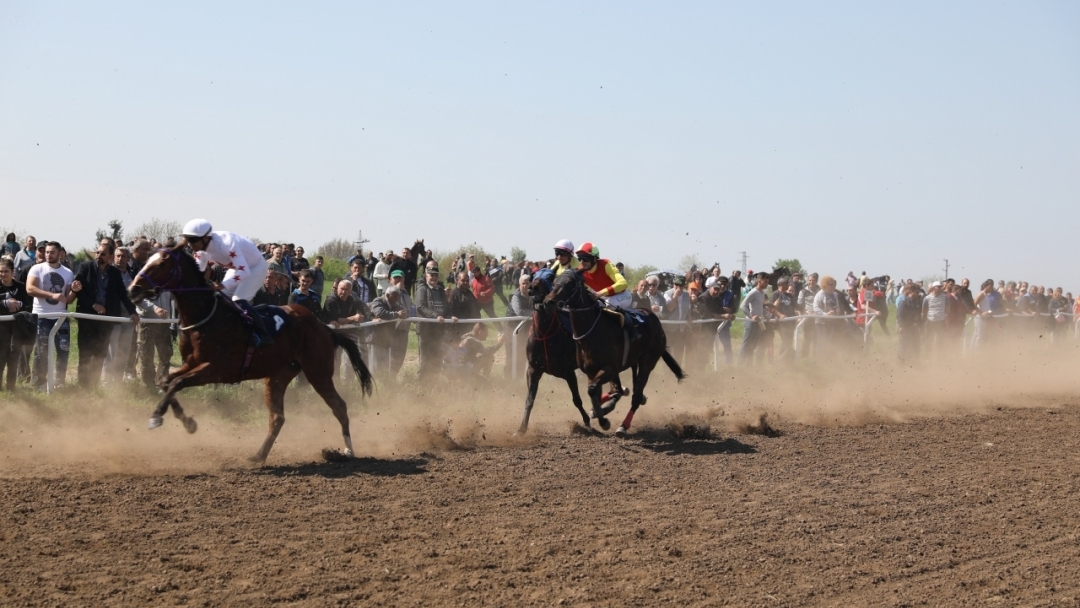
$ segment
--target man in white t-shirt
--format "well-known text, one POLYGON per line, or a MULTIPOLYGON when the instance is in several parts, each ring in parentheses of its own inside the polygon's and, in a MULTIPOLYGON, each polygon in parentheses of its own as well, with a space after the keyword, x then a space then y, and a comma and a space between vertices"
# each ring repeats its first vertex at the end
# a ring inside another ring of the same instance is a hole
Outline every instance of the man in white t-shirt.
MULTIPOLYGON (((32 312, 36 314, 66 312, 68 304, 75 299, 77 289, 73 289, 74 277, 72 271, 60 263, 61 245, 55 241, 45 244, 45 262, 32 266, 29 270, 26 287, 28 295, 34 298, 32 312)), ((49 334, 58 321, 63 323, 55 338, 57 385, 64 385, 68 361, 70 334, 68 319, 43 319, 39 318, 36 349, 32 381, 40 390, 44 390, 46 382, 49 334)))
POLYGON ((760 271, 753 278, 755 285, 739 306, 749 320, 745 328, 744 338, 739 355, 740 362, 745 365, 753 363, 753 355, 766 333, 765 314, 766 291, 769 284, 769 274, 760 271))

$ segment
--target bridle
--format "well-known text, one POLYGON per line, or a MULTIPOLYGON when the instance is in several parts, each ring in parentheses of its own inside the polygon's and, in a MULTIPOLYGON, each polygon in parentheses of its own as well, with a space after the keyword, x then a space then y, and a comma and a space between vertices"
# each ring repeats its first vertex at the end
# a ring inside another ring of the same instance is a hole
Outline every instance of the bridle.
POLYGON ((160 284, 156 282, 147 274, 145 265, 136 275, 135 279, 141 278, 151 286, 147 291, 155 296, 161 292, 214 291, 213 287, 180 287, 179 283, 183 275, 180 258, 181 253, 175 249, 161 248, 156 251, 161 255, 167 255, 172 258, 172 266, 167 275, 160 284))
MULTIPOLYGON (((576 341, 579 341, 585 338, 595 330, 602 315, 601 306, 598 300, 588 303, 582 292, 581 285, 582 280, 580 276, 575 274, 574 277, 569 279, 567 283, 573 282, 573 288, 569 295, 557 303, 558 309, 568 313, 581 312, 596 311, 596 316, 589 330, 578 336, 575 329, 571 337, 576 341), (574 303, 581 303, 585 306, 578 308, 574 308, 570 306, 569 302, 572 298, 577 301, 574 303)), ((567 288, 564 282, 563 289, 567 288)))

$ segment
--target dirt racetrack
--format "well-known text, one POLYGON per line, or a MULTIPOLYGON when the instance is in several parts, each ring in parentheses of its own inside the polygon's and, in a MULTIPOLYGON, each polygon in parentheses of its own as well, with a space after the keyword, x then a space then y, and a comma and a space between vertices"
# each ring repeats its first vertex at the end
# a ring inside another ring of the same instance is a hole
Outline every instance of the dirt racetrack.
POLYGON ((144 430, 147 405, 109 405, 101 395, 61 407, 17 399, 5 403, 0 462, 0 594, 5 605, 619 605, 859 606, 904 605, 1077 605, 1080 601, 1080 422, 1074 361, 1008 367, 929 368, 920 372, 855 370, 883 387, 870 401, 809 369, 778 387, 768 375, 709 376, 680 386, 659 377, 629 439, 570 431, 575 415, 562 388, 548 379, 528 438, 510 438, 520 411, 519 387, 491 387, 468 394, 351 399, 359 459, 341 463, 322 461, 319 448, 340 445, 329 411, 294 396, 281 439, 262 469, 241 464, 262 438, 263 424, 258 408, 231 413, 190 397, 185 403, 203 427, 188 437, 174 419, 153 434, 144 430), (687 421, 712 429, 707 439, 674 437, 687 421), (758 434, 762 412, 777 433, 758 434))

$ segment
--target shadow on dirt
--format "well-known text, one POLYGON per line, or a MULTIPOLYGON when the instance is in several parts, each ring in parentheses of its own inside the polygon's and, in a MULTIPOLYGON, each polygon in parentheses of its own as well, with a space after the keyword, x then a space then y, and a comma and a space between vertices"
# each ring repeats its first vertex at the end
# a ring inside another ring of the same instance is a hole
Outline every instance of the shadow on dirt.
POLYGON ((642 447, 651 451, 668 455, 683 455, 751 454, 758 452, 754 446, 744 443, 734 438, 682 439, 673 437, 669 429, 642 429, 633 436, 639 440, 642 447))
POLYGON ((362 457, 336 462, 313 462, 302 464, 274 466, 266 466, 254 471, 253 474, 284 477, 291 476, 318 476, 328 478, 342 478, 357 475, 365 475, 393 477, 403 475, 415 475, 428 472, 425 467, 429 460, 425 458, 382 459, 366 457, 362 457))

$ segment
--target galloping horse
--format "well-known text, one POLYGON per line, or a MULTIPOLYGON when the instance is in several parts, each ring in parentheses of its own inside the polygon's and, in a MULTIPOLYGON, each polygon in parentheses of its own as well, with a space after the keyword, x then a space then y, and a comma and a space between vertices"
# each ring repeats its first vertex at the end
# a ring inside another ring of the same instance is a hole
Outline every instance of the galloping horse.
POLYGON ((546 373, 564 380, 570 389, 574 405, 582 416, 583 424, 587 427, 591 426, 589 417, 584 409, 578 386, 577 375, 576 345, 569 332, 565 331, 553 304, 541 301, 550 293, 552 272, 546 270, 547 276, 533 279, 528 292, 534 303, 534 311, 526 348, 528 365, 527 374, 528 391, 526 399, 523 419, 517 433, 522 434, 527 432, 531 412, 538 389, 540 378, 546 373))
POLYGON ((576 348, 576 358, 578 365, 590 380, 588 391, 593 407, 593 415, 604 430, 611 427, 605 416, 614 409, 615 403, 602 407, 601 392, 604 383, 613 382, 618 392, 622 391, 619 371, 629 368, 632 372, 633 392, 630 410, 615 435, 625 437, 637 408, 646 402, 644 388, 657 362, 662 359, 680 382, 686 376, 674 357, 667 351, 666 336, 658 318, 650 311, 640 311, 647 319, 645 324, 638 328, 639 336, 631 341, 627 338, 617 315, 606 311, 595 296, 587 290, 579 271, 565 271, 555 280, 552 292, 544 300, 561 305, 569 311, 576 348))
POLYGON ((135 301, 158 292, 172 291, 179 312, 181 365, 160 384, 165 394, 155 409, 149 425, 151 429, 161 425, 162 417, 170 405, 189 433, 194 433, 197 427, 193 419, 185 415, 175 395, 185 387, 221 383, 236 383, 243 380, 265 379, 265 399, 269 414, 269 432, 261 447, 251 460, 260 463, 264 462, 284 422, 284 394, 289 383, 302 371, 313 388, 326 402, 341 425, 347 457, 353 452, 346 404, 334 387, 334 352, 337 345, 345 349, 365 395, 372 392, 372 377, 353 341, 321 324, 311 312, 301 306, 286 306, 281 308, 288 318, 271 345, 249 350, 249 331, 238 308, 215 291, 199 270, 196 261, 183 250, 184 242, 174 248, 158 250, 129 285, 129 296, 135 301))

